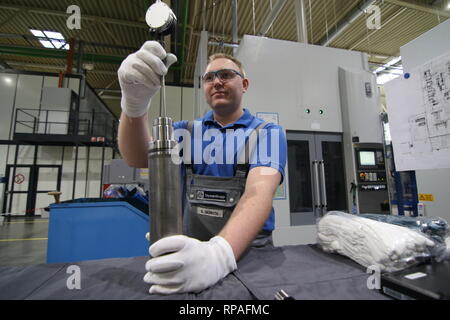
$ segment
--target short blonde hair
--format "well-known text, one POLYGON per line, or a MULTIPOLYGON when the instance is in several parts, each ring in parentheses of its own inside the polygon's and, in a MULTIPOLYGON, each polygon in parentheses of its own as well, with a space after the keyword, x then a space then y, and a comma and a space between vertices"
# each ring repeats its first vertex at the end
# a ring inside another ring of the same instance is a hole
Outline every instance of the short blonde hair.
POLYGON ((227 59, 231 61, 237 65, 244 78, 246 78, 246 74, 242 64, 239 60, 232 56, 224 53, 217 53, 212 55, 211 55, 208 60, 208 64, 209 64, 215 60, 220 59, 227 59))

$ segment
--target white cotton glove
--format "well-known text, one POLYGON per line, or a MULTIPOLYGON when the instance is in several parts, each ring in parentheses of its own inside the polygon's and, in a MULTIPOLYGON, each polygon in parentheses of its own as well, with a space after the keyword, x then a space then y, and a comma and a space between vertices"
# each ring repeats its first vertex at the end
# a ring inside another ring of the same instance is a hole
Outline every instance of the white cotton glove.
POLYGON ((166 294, 192 292, 199 292, 213 285, 237 268, 236 261, 231 247, 225 239, 219 236, 215 236, 208 241, 202 241, 182 235, 176 235, 161 239, 152 245, 149 249, 150 254, 153 258, 148 261, 145 266, 147 273, 144 278, 145 283, 152 284, 149 291, 152 294, 166 294))
POLYGON ((151 99, 160 88, 161 84, 160 77, 167 74, 168 68, 178 60, 174 54, 167 54, 163 47, 157 41, 146 41, 138 51, 128 56, 122 63, 118 71, 118 75, 120 86, 122 90, 121 108, 124 113, 130 117, 138 117, 142 116, 147 112, 151 99), (162 60, 166 59, 165 64, 162 60))

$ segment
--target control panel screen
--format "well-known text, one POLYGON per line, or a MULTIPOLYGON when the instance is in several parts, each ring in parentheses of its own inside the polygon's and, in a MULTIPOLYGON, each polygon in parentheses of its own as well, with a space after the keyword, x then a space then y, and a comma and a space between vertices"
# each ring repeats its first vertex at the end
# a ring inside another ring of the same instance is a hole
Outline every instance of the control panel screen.
POLYGON ((363 166, 374 166, 376 165, 375 158, 375 152, 371 151, 360 151, 359 154, 360 165, 363 166))

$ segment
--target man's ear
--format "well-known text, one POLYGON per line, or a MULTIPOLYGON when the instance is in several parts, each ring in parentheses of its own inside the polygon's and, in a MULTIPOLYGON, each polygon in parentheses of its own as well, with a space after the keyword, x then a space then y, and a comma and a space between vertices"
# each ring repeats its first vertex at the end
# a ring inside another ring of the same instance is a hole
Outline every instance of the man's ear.
POLYGON ((245 78, 244 80, 243 78, 243 87, 244 91, 243 91, 244 93, 248 90, 249 86, 249 80, 245 78))

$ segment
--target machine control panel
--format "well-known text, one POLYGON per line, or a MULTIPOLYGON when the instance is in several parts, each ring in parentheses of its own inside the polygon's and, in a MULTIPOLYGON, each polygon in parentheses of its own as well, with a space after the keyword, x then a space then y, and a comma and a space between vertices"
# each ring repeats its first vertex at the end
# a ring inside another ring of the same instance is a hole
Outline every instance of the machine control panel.
POLYGON ((360 173, 359 171, 358 182, 385 182, 386 180, 386 174, 385 172, 369 171, 361 171, 360 173))
POLYGON ((387 175, 385 163, 384 150, 383 145, 379 143, 361 143, 354 143, 357 187, 359 206, 359 213, 373 213, 388 214, 390 209, 389 206, 389 199, 387 175))
POLYGON ((357 180, 360 191, 370 191, 387 190, 387 184, 386 172, 383 148, 382 145, 376 144, 355 143, 355 151, 357 171, 357 180))

